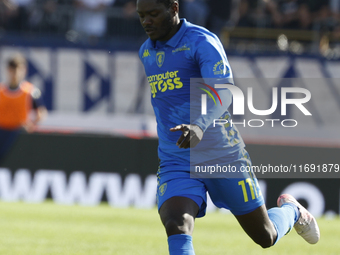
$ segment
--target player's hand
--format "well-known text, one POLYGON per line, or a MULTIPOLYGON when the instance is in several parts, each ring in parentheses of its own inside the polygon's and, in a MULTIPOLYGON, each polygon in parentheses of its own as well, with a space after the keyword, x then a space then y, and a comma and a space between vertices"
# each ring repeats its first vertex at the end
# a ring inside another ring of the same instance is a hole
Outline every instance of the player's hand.
POLYGON ((36 125, 31 121, 27 121, 23 127, 26 131, 27 133, 31 133, 35 131, 36 127, 36 125))
POLYGON ((192 125, 188 124, 182 124, 177 126, 169 129, 173 132, 179 131, 183 132, 176 144, 179 148, 193 148, 202 140, 203 136, 203 132, 201 128, 197 125, 193 124, 192 125))

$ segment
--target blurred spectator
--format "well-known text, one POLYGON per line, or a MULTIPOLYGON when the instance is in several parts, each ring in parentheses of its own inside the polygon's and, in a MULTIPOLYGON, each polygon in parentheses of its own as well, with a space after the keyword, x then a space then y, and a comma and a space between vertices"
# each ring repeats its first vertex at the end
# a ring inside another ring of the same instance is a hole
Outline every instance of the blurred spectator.
POLYGON ((33 9, 31 18, 31 22, 34 30, 39 30, 37 31, 49 34, 52 33, 56 33, 58 32, 58 28, 61 24, 61 22, 62 22, 60 13, 57 12, 59 1, 57 0, 36 0, 36 7, 33 9))
POLYGON ((114 6, 117 7, 119 6, 123 8, 123 17, 127 19, 132 18, 137 16, 136 13, 136 1, 132 0, 128 0, 126 1, 122 0, 124 1, 116 0, 114 6))
POLYGON ((112 5, 113 9, 112 9, 109 17, 108 18, 108 35, 115 39, 119 36, 127 37, 132 35, 145 37, 145 33, 140 24, 136 10, 136 0, 115 0, 112 5))
POLYGON ((273 26, 277 28, 296 29, 300 28, 300 20, 299 13, 301 5, 301 0, 281 0, 277 1, 273 0, 269 0, 267 4, 267 8, 272 18, 273 26))
POLYGON ((87 40, 91 43, 95 43, 98 38, 102 37, 106 34, 107 26, 107 22, 106 11, 107 7, 111 5, 115 0, 74 0, 74 7, 76 8, 75 13, 73 27, 74 30, 80 34, 80 38, 87 40))
POLYGON ((206 2, 206 0, 182 0, 181 3, 180 8, 182 8, 182 13, 185 19, 186 18, 189 22, 202 26, 206 26, 207 22, 207 18, 209 13, 209 7, 206 2))
POLYGON ((25 80, 27 66, 25 58, 21 55, 17 54, 9 59, 7 65, 7 70, 8 74, 6 83, 0 84, 0 161, 11 147, 20 133, 24 130, 28 132, 34 131, 36 126, 46 115, 47 111, 42 101, 40 90, 30 83, 25 80), (30 111, 35 111, 33 116, 30 111))
POLYGON ((266 4, 264 0, 257 1, 247 0, 241 0, 238 6, 238 12, 239 14, 237 26, 244 27, 267 27, 269 22, 268 23, 268 18, 265 12, 265 4, 266 4))
POLYGON ((249 5, 250 5, 250 2, 247 0, 241 0, 238 8, 239 10, 239 19, 237 25, 237 26, 244 27, 251 27, 255 26, 255 23, 252 19, 250 13, 251 13, 249 5))
POLYGON ((322 0, 324 1, 316 0, 279 0, 277 1, 273 0, 269 0, 267 4, 267 10, 271 13, 272 20, 274 27, 292 29, 312 29, 314 24, 322 22, 326 20, 329 16, 329 11, 328 0, 322 0))
POLYGON ((210 10, 208 21, 208 29, 214 33, 219 36, 223 27, 228 26, 230 27, 235 25, 238 18, 238 8, 239 0, 222 0, 224 1, 216 0, 210 0, 207 2, 210 10))
POLYGON ((338 42, 340 41, 340 0, 330 0, 330 4, 329 2, 332 19, 333 25, 333 30, 332 35, 334 39, 338 42))
POLYGON ((15 8, 14 9, 14 10, 11 14, 7 23, 7 26, 8 30, 17 31, 26 31, 30 28, 29 23, 29 18, 32 5, 33 7, 34 0, 10 0, 10 1, 15 8))
POLYGON ((301 0, 301 5, 299 10, 300 26, 303 29, 311 29, 313 25, 313 23, 322 23, 326 20, 327 20, 330 15, 329 5, 329 1, 327 0, 301 0))
POLYGON ((0 30, 2 27, 2 29, 6 28, 9 18, 15 13, 16 7, 10 0, 0 0, 0 30))
POLYGON ((334 19, 339 21, 340 19, 340 0, 330 0, 329 4, 330 8, 331 14, 333 18, 334 19))

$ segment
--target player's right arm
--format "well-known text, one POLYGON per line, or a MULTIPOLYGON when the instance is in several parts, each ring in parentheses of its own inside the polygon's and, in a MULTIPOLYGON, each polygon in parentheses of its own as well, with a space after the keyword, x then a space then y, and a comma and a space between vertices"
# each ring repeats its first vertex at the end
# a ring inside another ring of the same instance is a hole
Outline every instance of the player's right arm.
POLYGON ((23 126, 26 131, 30 133, 34 131, 38 123, 40 122, 47 117, 48 112, 43 102, 41 93, 39 89, 37 88, 33 88, 31 94, 33 106, 34 113, 27 121, 23 126))

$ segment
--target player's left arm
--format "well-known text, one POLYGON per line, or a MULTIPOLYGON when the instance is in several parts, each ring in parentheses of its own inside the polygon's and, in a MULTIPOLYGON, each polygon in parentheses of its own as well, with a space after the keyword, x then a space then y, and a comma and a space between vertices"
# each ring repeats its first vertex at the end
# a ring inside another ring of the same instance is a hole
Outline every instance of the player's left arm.
POLYGON ((176 144, 179 148, 192 148, 196 147, 198 143, 202 140, 203 136, 203 131, 198 125, 194 124, 182 124, 169 129, 173 132, 180 131, 182 131, 182 133, 176 144))
MULTIPOLYGON (((216 83, 223 84, 233 84, 232 73, 222 45, 219 40, 213 37, 208 37, 200 42, 194 55, 195 61, 199 64, 202 77, 207 78, 204 80, 209 81, 213 80, 216 85, 216 83), (219 67, 218 71, 222 72, 216 72, 216 67, 219 67)), ((182 131, 182 134, 176 144, 180 148, 193 148, 202 140, 204 132, 213 123, 214 119, 218 119, 226 112, 232 101, 232 93, 227 89, 215 89, 220 97, 222 104, 215 104, 212 99, 207 101, 207 115, 200 115, 190 124, 182 124, 170 129, 170 131, 182 131)), ((213 88, 215 84, 207 84, 213 88)))
POLYGON ((44 104, 40 90, 38 88, 34 88, 31 93, 32 101, 32 107, 34 111, 34 113, 27 121, 24 126, 25 130, 30 133, 34 131, 38 123, 40 122, 47 117, 48 111, 44 104))
POLYGON ((230 105, 232 101, 232 96, 230 90, 224 89, 218 92, 222 102, 222 105, 218 104, 214 104, 213 100, 209 100, 207 103, 207 115, 201 115, 191 124, 185 124, 177 125, 176 127, 170 128, 170 131, 174 132, 178 131, 182 131, 182 133, 176 144, 180 148, 192 148, 196 147, 199 142, 203 139, 203 135, 206 129, 213 123, 214 119, 220 118, 225 112, 230 105))

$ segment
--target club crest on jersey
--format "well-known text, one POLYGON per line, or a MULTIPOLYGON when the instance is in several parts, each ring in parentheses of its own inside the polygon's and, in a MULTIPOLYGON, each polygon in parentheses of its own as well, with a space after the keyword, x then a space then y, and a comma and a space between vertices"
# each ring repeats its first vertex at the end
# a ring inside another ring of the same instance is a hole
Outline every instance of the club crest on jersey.
POLYGON ((163 51, 159 51, 158 53, 157 51, 156 58, 156 62, 159 68, 160 67, 163 65, 165 57, 165 52, 163 51))
POLYGON ((167 183, 163 183, 159 188, 159 195, 162 196, 163 196, 167 188, 167 183))

